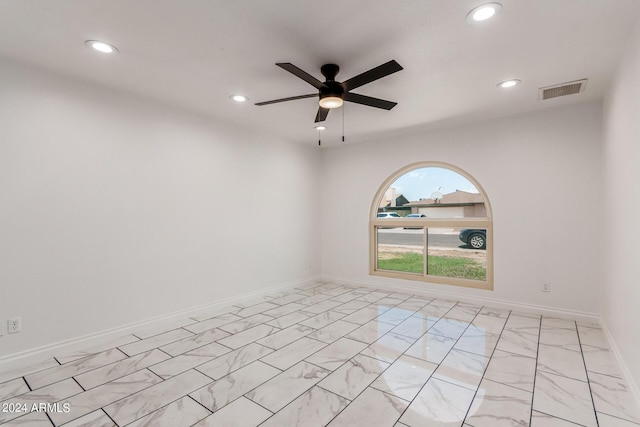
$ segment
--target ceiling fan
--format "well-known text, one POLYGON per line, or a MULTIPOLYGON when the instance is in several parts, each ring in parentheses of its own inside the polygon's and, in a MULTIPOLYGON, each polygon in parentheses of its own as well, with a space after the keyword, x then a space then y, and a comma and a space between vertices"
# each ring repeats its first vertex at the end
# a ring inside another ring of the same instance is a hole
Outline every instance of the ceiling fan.
POLYGON ((362 73, 343 82, 334 81, 339 71, 339 66, 335 64, 326 64, 321 67, 321 72, 327 80, 322 82, 294 65, 290 63, 276 63, 276 65, 293 74, 318 89, 318 93, 290 97, 257 103, 254 105, 261 106, 276 103, 319 96, 319 108, 315 120, 316 124, 326 119, 330 109, 341 107, 344 101, 352 102, 368 106, 390 110, 398 103, 354 93, 350 91, 403 69, 394 59, 379 66, 362 73))

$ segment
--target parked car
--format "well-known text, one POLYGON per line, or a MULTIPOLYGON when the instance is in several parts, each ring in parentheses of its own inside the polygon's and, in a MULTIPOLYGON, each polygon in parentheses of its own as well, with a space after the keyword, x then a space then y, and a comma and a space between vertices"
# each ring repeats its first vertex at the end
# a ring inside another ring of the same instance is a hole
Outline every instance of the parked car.
MULTIPOLYGON (((409 214, 405 217, 409 219, 413 219, 426 218, 426 215, 424 214, 409 214)), ((421 227, 404 227, 404 229, 419 229, 423 227, 421 227)))
POLYGON ((379 218, 401 218, 401 217, 398 213, 394 212, 381 212, 377 214, 378 219, 379 218))
POLYGON ((460 231, 459 238, 462 242, 466 243, 468 247, 475 249, 486 249, 486 229, 464 229, 460 231))

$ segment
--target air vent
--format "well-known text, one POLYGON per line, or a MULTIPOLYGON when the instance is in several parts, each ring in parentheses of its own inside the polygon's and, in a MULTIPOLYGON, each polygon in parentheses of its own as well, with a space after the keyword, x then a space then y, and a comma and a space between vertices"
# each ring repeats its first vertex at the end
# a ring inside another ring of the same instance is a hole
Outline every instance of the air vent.
POLYGON ((587 79, 580 80, 564 83, 557 85, 539 88, 539 100, 545 100, 553 98, 575 94, 583 92, 586 85, 587 79))

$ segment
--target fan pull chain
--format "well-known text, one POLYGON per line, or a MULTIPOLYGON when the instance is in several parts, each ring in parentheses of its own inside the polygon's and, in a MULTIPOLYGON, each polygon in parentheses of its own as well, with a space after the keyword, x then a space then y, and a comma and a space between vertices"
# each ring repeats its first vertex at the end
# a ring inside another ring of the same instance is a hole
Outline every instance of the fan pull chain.
POLYGON ((344 115, 345 107, 343 103, 342 110, 342 142, 346 141, 345 140, 344 131, 344 115))
POLYGON ((321 132, 322 131, 318 130, 318 145, 320 148, 321 144, 321 132))

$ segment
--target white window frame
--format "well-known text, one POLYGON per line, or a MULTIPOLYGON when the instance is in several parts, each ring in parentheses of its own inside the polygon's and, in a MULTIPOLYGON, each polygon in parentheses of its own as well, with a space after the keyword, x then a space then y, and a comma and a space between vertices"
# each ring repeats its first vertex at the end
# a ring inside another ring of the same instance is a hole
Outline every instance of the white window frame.
POLYGON ((369 231, 370 237, 370 275, 442 284, 488 290, 493 290, 493 226, 491 205, 485 191, 475 178, 457 166, 448 163, 432 161, 412 163, 397 171, 386 179, 379 188, 373 199, 370 211, 369 231), (377 218, 378 209, 387 189, 400 177, 413 170, 428 167, 435 167, 448 169, 461 175, 470 181, 476 188, 484 200, 486 212, 486 218, 413 218, 409 220, 377 218), (431 275, 427 274, 427 244, 428 228, 486 229, 486 281, 431 275), (377 236, 377 228, 407 227, 424 229, 424 238, 423 247, 425 251, 424 262, 424 273, 415 273, 377 269, 377 251, 378 247, 377 236))

